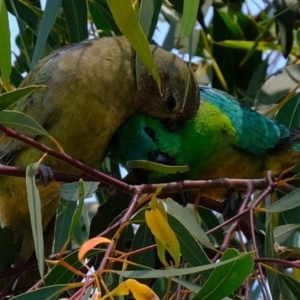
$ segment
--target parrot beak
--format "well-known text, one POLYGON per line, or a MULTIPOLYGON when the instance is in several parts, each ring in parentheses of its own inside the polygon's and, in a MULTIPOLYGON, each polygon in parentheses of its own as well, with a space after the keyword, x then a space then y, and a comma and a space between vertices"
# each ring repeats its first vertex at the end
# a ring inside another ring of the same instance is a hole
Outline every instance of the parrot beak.
POLYGON ((149 155, 149 160, 156 163, 167 165, 176 165, 176 162, 168 155, 157 150, 153 150, 149 155))
POLYGON ((177 130, 182 124, 180 122, 172 120, 173 119, 167 119, 162 121, 163 124, 169 132, 173 132, 177 130))

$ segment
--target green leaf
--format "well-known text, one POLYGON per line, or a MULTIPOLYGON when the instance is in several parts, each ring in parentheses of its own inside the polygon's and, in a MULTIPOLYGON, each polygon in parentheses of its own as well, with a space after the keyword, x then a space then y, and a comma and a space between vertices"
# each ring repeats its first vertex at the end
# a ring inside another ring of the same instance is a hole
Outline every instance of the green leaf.
POLYGON ((40 163, 35 163, 29 165, 26 169, 26 186, 28 201, 29 210, 32 230, 36 256, 37 257, 39 272, 42 279, 44 276, 44 252, 43 231, 42 218, 41 205, 41 201, 40 197, 39 192, 36 186, 35 176, 39 169, 40 163))
MULTIPOLYGON (((158 16, 159 10, 160 12, 160 6, 158 10, 157 7, 159 3, 161 7, 162 1, 160 0, 156 0, 150 1, 146 0, 142 0, 140 4, 139 17, 138 19, 141 26, 141 27, 148 38, 148 42, 150 42, 154 31, 150 32, 153 28, 153 20, 154 18, 157 23, 158 16)), ((136 74, 137 82, 139 82, 140 74, 142 63, 142 62, 139 56, 136 56, 136 62, 135 60, 136 68, 136 74)))
MULTIPOLYGON (((77 208, 77 201, 79 201, 80 185, 77 181, 73 183, 67 183, 60 186, 60 191, 61 199, 59 207, 59 211, 56 223, 55 239, 54 252, 56 253, 60 251, 67 241, 70 236, 72 221, 77 208), (65 230, 61 230, 62 227, 65 230)), ((100 182, 84 182, 84 199, 92 196, 96 190, 100 182)), ((84 218, 83 212, 85 212, 84 207, 82 207, 80 218, 84 218)), ((75 222, 72 231, 77 226, 75 222)), ((75 231, 72 232, 75 234, 75 231)))
POLYGON ((279 274, 280 278, 285 282, 289 289, 293 294, 296 298, 296 299, 300 299, 300 282, 294 278, 288 275, 284 274, 279 274))
POLYGON ((136 51, 144 65, 149 69, 158 85, 159 90, 161 90, 161 80, 159 74, 158 69, 156 65, 144 32, 139 24, 133 9, 131 5, 131 0, 108 0, 107 2, 117 24, 122 33, 125 35, 130 42, 132 46, 136 51))
POLYGON ((262 104, 268 105, 276 103, 280 100, 299 85, 300 79, 300 65, 296 64, 285 67, 276 74, 270 77, 264 84, 258 93, 255 100, 255 107, 258 108, 262 104))
MULTIPOLYGON (((179 242, 182 257, 192 266, 196 266, 207 265, 211 263, 204 250, 202 247, 192 234, 175 218, 172 215, 168 214, 168 220, 171 227, 175 233, 179 242)), ((211 270, 206 270, 201 273, 204 278, 208 278, 211 274, 211 270)))
POLYGON ((183 12, 181 24, 180 33, 180 38, 188 37, 191 33, 195 25, 196 20, 197 18, 197 14, 199 6, 199 0, 191 0, 187 1, 184 1, 183 12))
MULTIPOLYGON (((6 0, 5 2, 8 11, 17 18, 18 23, 20 32, 18 45, 21 51, 21 55, 22 59, 21 63, 26 66, 25 71, 28 71, 32 54, 33 49, 35 42, 35 37, 32 33, 38 35, 39 33, 40 25, 43 14, 42 10, 33 5, 31 5, 29 1, 12 1, 6 0), (29 36, 31 37, 32 41, 29 42, 29 36), (22 25, 25 23, 26 27, 22 25)), ((48 43, 47 43, 51 50, 57 49, 61 45, 57 39, 57 35, 51 33, 48 38, 48 43)), ((67 31, 65 28, 65 24, 63 18, 57 18, 58 27, 55 23, 53 29, 58 31, 61 36, 66 35, 67 31), (61 25, 64 24, 64 27, 61 25)))
POLYGON ((215 13, 219 15, 223 22, 223 27, 225 24, 224 33, 219 32, 221 33, 219 34, 223 34, 227 31, 231 32, 229 33, 230 36, 235 38, 236 39, 243 39, 243 37, 244 35, 242 30, 238 23, 233 20, 229 14, 220 10, 215 9, 214 12, 215 13), (226 31, 225 29, 226 27, 226 31))
MULTIPOLYGON (((70 201, 79 201, 80 187, 81 183, 77 182, 72 182, 74 183, 66 183, 60 186, 60 194, 63 199, 70 201)), ((84 191, 85 193, 83 197, 88 198, 92 196, 93 194, 97 189, 100 182, 94 182, 90 181, 92 182, 83 182, 84 187, 84 191)))
POLYGON ((141 27, 148 38, 148 42, 152 41, 151 40, 151 37, 149 37, 150 30, 151 28, 152 20, 155 9, 155 1, 153 1, 141 0, 141 1, 138 20, 141 26, 141 27))
POLYGON ((300 224, 286 224, 288 225, 283 225, 275 227, 273 231, 274 235, 274 237, 277 243, 280 244, 284 243, 288 238, 296 232, 299 231, 300 225, 300 224))
POLYGON ((183 207, 180 205, 175 201, 169 198, 166 200, 167 210, 168 214, 170 214, 180 222, 200 243, 208 248, 215 250, 208 237, 204 231, 198 223, 195 218, 187 207, 183 207))
POLYGON ((37 135, 44 135, 49 136, 49 135, 46 130, 42 127, 33 119, 27 115, 23 113, 18 111, 9 110, 5 110, 0 112, 0 121, 3 125, 13 129, 19 132, 24 134, 37 135))
POLYGON ((3 82, 5 85, 9 85, 9 81, 10 75, 12 69, 11 62, 11 58, 10 37, 10 33, 8 17, 8 13, 6 9, 5 3, 4 0, 0 1, 0 63, 1 75, 3 82))
POLYGON ((131 169, 139 168, 142 169, 169 174, 183 173, 188 171, 189 170, 189 166, 188 165, 182 166, 169 166, 161 164, 143 160, 131 160, 126 163, 127 167, 131 169))
POLYGON ((247 278, 252 271, 254 264, 252 254, 249 254, 241 259, 238 259, 238 251, 234 249, 227 249, 223 255, 221 261, 223 262, 236 257, 237 260, 225 266, 217 266, 214 270, 197 295, 192 299, 196 300, 213 299, 215 300, 222 299, 226 296, 234 292, 247 278))
POLYGON ((31 68, 38 62, 40 58, 45 45, 46 44, 47 38, 53 26, 61 4, 61 0, 50 0, 52 1, 47 1, 42 20, 40 26, 34 51, 33 56, 31 62, 31 68))
MULTIPOLYGON (((141 251, 139 250, 152 245, 153 245, 153 237, 150 231, 150 230, 144 222, 143 224, 139 225, 138 229, 134 235, 131 246, 131 251, 137 251, 137 254, 133 255, 130 260, 132 262, 136 264, 138 264, 134 265, 128 264, 128 266, 127 270, 130 270, 145 269, 143 267, 149 268, 155 268, 155 253, 153 250, 147 251, 141 251), (141 265, 142 266, 140 269, 137 265, 141 265)), ((151 281, 150 279, 144 280, 140 282, 147 285, 150 285, 151 281)))
POLYGON ((266 211, 271 213, 278 212, 282 212, 287 210, 292 209, 299 206, 300 205, 299 200, 300 192, 300 188, 298 188, 282 198, 271 205, 266 207, 265 209, 266 211))
POLYGON ((249 41, 239 40, 225 40, 218 42, 214 42, 214 44, 229 48, 238 49, 242 49, 250 51, 255 47, 257 51, 258 50, 260 51, 275 50, 280 51, 281 49, 280 45, 262 41, 260 42, 249 41))
MULTIPOLYGON (((154 10, 152 16, 152 20, 150 29, 147 35, 148 36, 148 40, 150 43, 153 36, 155 30, 157 26, 159 15, 160 14, 163 1, 164 0, 153 0, 154 4, 154 10)), ((145 3, 150 2, 148 1, 144 1, 145 3)))
POLYGON ((300 122, 300 94, 298 93, 292 97, 281 107, 277 113, 275 118, 279 123, 284 125, 291 129, 299 128, 300 122))
POLYGON ((69 241, 70 241, 74 234, 75 229, 80 220, 81 212, 82 214, 82 209, 84 204, 85 194, 85 190, 84 183, 82 179, 80 179, 79 182, 79 187, 78 198, 79 202, 77 207, 74 212, 70 228, 69 233, 69 238, 68 236, 69 241))
POLYGON ((299 47, 300 47, 300 29, 298 29, 296 33, 297 42, 299 47))
MULTIPOLYGON (((279 293, 280 295, 280 286, 282 286, 282 281, 281 279, 278 275, 278 273, 283 271, 283 269, 281 265, 272 263, 267 264, 272 268, 275 270, 269 269, 271 268, 266 268, 267 278, 268 278, 270 290, 272 297, 273 300, 279 300, 280 298, 279 293)), ((264 244, 265 249, 265 253, 266 257, 275 258, 280 258, 274 248, 274 244, 275 242, 273 234, 274 222, 274 218, 270 218, 269 222, 267 224, 266 234, 265 245, 264 244)))
POLYGON ((75 230, 74 233, 73 239, 77 242, 78 245, 82 245, 89 239, 90 225, 89 207, 88 205, 84 205, 81 212, 80 220, 77 225, 75 230))
MULTIPOLYGON (((145 270, 141 271, 137 270, 127 271, 114 271, 114 273, 127 278, 135 278, 137 279, 148 278, 171 277, 180 276, 197 273, 203 273, 201 272, 224 266, 228 267, 237 266, 241 263, 240 262, 246 263, 247 267, 249 267, 251 263, 253 266, 253 261, 252 254, 246 253, 248 254, 242 254, 238 256, 219 263, 215 263, 207 265, 200 266, 188 268, 184 268, 178 269, 174 268, 170 268, 166 270, 145 270)), ((238 267, 243 268, 242 265, 238 267)))
MULTIPOLYGON (((267 72, 268 64, 268 60, 266 59, 259 64, 252 76, 247 88, 247 95, 252 99, 254 99, 259 89, 265 81, 266 76, 267 72)), ((251 106, 253 106, 253 103, 251 103, 251 106)))
POLYGON ((77 203, 78 202, 61 199, 59 203, 57 216, 55 230, 54 249, 54 253, 59 253, 62 248, 65 244, 67 242, 70 230, 72 219, 75 211, 77 207, 77 203))
POLYGON ((50 135, 48 133, 43 127, 32 118, 29 116, 19 111, 9 110, 3 110, 5 111, 0 111, 0 121, 3 125, 13 129, 24 134, 27 134, 35 136, 36 135, 45 135, 50 139, 53 141, 53 142, 61 152, 63 152, 63 148, 61 146, 57 141, 57 140, 50 135))
POLYGON ((27 96, 35 90, 43 88, 46 88, 46 86, 38 85, 36 86, 28 86, 20 88, 17 89, 9 92, 4 93, 0 95, 0 111, 1 111, 8 108, 9 106, 13 104, 18 100, 23 97, 27 96))
POLYGON ((61 293, 69 288, 74 288, 67 284, 61 284, 59 285, 54 285, 46 287, 39 288, 38 290, 27 292, 15 297, 10 298, 12 299, 17 300, 23 300, 42 299, 57 299, 61 293))
POLYGON ((112 31, 117 35, 121 35, 121 33, 116 24, 106 2, 99 2, 95 0, 89 0, 88 3, 89 7, 89 11, 91 15, 93 22, 96 26, 98 30, 112 31))
POLYGON ((76 43, 88 38, 87 23, 87 18, 88 14, 87 9, 87 2, 84 0, 62 0, 62 6, 67 25, 70 41, 72 43, 76 43))
POLYGON ((152 291, 157 295, 158 299, 164 299, 166 295, 166 291, 168 290, 169 291, 169 295, 174 294, 178 291, 178 284, 173 279, 171 282, 166 278, 162 277, 155 280, 155 282, 151 287, 152 291))

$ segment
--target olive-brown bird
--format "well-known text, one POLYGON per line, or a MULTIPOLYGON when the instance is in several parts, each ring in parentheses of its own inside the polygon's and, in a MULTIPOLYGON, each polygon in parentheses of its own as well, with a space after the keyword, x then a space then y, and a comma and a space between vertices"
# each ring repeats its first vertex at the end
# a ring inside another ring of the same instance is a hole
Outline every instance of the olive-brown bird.
MULTIPOLYGON (((101 163, 106 153, 107 147, 116 130, 133 112, 138 111, 175 124, 184 122, 196 115, 199 104, 198 88, 192 73, 190 78, 185 105, 184 98, 189 70, 185 63, 178 57, 155 46, 150 46, 161 77, 161 94, 150 72, 146 67, 142 66, 139 83, 137 85, 135 66, 135 53, 126 37, 111 37, 86 41, 59 49, 41 60, 28 74, 21 85, 45 84, 47 88, 34 91, 30 96, 20 99, 12 109, 24 112, 32 117, 42 125, 63 147, 67 154, 84 163, 93 167, 101 163)), ((18 261, 27 261, 30 257, 34 250, 24 178, 4 176, 0 178, 0 218, 2 225, 11 228, 16 235, 23 235, 22 247, 18 257, 18 261)), ((16 153, 10 163, 15 166, 25 168, 28 164, 38 161, 42 153, 11 138, 6 138, 0 145, 0 155, 16 153)), ((43 229, 44 231, 55 214, 59 198, 59 185, 55 181, 45 186, 39 186, 42 205, 43 229)), ((80 174, 79 170, 48 156, 45 163, 55 171, 63 173, 80 174)), ((36 140, 50 147, 54 147, 53 143, 45 136, 37 136, 36 140)))

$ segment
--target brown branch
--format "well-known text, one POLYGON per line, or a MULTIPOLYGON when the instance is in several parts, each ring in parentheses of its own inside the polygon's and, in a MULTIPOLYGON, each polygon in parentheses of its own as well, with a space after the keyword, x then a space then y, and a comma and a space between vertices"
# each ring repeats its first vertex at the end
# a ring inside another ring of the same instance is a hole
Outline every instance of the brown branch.
MULTIPOLYGON (((97 180, 101 182, 112 186, 124 192, 133 194, 136 190, 137 186, 127 184, 108 175, 92 168, 64 153, 59 152, 36 141, 35 140, 17 132, 0 124, 0 131, 4 132, 7 136, 17 139, 28 145, 48 154, 73 166, 84 172, 87 175, 77 176, 66 174, 55 173, 55 179, 60 182, 65 182, 76 181, 81 178, 85 178, 88 180, 97 180)), ((226 189, 230 187, 241 189, 246 189, 250 181, 253 186, 253 189, 257 189, 261 190, 265 188, 269 185, 268 179, 265 178, 261 179, 231 179, 223 178, 225 179, 205 180, 194 181, 188 180, 163 184, 164 186, 163 193, 190 191, 205 189, 209 189, 222 188, 226 189)), ((25 176, 25 170, 7 166, 1 166, 0 171, 0 175, 21 176, 25 176)), ((138 186, 141 193, 151 193, 155 192, 158 186, 162 184, 143 184, 138 186)), ((290 192, 294 188, 287 184, 280 185, 280 190, 290 192)))
MULTIPOLYGON (((85 181, 97 181, 97 178, 93 177, 94 176, 82 175, 76 175, 68 174, 53 172, 54 177, 57 182, 61 182, 68 183, 78 181, 79 179, 83 179, 85 181)), ((5 176, 25 177, 26 175, 26 169, 24 168, 20 168, 12 166, 0 165, 0 175, 5 176)), ((36 175, 39 176, 39 174, 36 175)))
POLYGON ((36 141, 35 140, 17 132, 15 130, 8 128, 1 124, 0 125, 0 130, 6 134, 7 136, 15 138, 30 146, 31 146, 47 154, 65 162, 77 168, 87 174, 91 176, 100 181, 113 186, 125 192, 131 192, 131 186, 119 180, 113 178, 82 163, 68 155, 54 150, 53 149, 42 144, 36 141))
POLYGON ((276 258, 267 258, 263 257, 265 258, 254 258, 254 262, 259 263, 273 263, 280 264, 288 268, 295 268, 300 269, 300 260, 293 261, 289 261, 276 258))

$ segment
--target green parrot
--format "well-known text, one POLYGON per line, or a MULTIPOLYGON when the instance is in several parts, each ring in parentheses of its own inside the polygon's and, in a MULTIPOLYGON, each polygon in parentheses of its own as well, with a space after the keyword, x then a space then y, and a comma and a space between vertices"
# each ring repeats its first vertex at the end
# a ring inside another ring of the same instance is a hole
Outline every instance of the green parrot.
MULTIPOLYGON (((184 125, 174 130, 167 127, 157 119, 137 112, 129 118, 120 128, 113 139, 109 149, 109 155, 111 159, 124 165, 130 160, 145 160, 168 165, 189 165, 190 169, 185 173, 173 175, 167 175, 162 173, 148 172, 147 182, 162 182, 186 179, 199 180, 225 178, 261 178, 265 176, 267 170, 272 170, 275 175, 292 166, 300 160, 300 131, 290 130, 283 125, 243 106, 232 97, 224 92, 215 89, 202 87, 200 91, 201 97, 200 107, 196 116, 184 125)), ((226 192, 218 190, 204 194, 216 200, 222 200, 226 192)))
MULTIPOLYGON (((137 111, 150 115, 161 120, 167 124, 179 124, 185 122, 196 115, 199 104, 198 86, 192 73, 183 61, 173 54, 155 46, 150 46, 161 77, 161 94, 149 70, 143 65, 138 85, 136 80, 135 61, 136 55, 129 42, 125 37, 110 37, 98 39, 89 40, 62 48, 45 57, 28 73, 21 86, 45 84, 47 88, 37 90, 27 97, 20 99, 11 109, 24 112, 40 123, 63 147, 66 153, 76 159, 92 167, 98 167, 105 157, 108 145, 117 128, 133 113, 137 111), (186 102, 184 97, 187 88, 186 102), (191 78, 187 87, 188 77, 191 78)), ((21 250, 17 258, 18 262, 22 263, 30 258, 34 249, 24 178, 4 176, 0 178, 0 218, 2 226, 11 228, 15 235, 21 235, 23 239, 21 250)), ((1 162, 24 168, 29 164, 38 161, 43 153, 11 138, 2 137, 0 147, 1 162)), ((39 190, 41 198, 43 231, 45 230, 56 212, 59 198, 59 184, 53 180, 46 186, 40 186, 39 190)), ((56 172, 75 174, 82 174, 77 169, 48 156, 44 162, 56 172)), ((46 136, 37 136, 36 140, 48 146, 55 148, 54 144, 46 136)))

